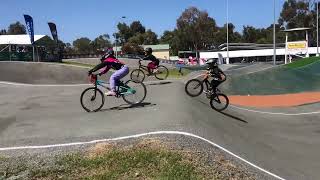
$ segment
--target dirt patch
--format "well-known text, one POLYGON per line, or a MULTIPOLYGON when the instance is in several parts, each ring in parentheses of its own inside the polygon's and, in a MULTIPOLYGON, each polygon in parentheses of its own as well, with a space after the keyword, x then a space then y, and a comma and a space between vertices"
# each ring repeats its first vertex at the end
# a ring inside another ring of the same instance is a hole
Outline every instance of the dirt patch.
POLYGON ((308 92, 304 93, 291 94, 273 95, 268 95, 262 96, 258 95, 250 96, 228 96, 231 104, 243 106, 254 107, 261 107, 265 108, 276 107, 290 107, 303 105, 307 104, 318 103, 320 102, 320 92, 308 92))

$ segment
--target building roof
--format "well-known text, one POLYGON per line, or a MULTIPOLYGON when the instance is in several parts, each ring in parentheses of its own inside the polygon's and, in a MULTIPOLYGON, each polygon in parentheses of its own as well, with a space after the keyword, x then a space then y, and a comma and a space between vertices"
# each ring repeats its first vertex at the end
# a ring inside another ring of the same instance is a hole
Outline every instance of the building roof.
POLYGON ((299 28, 287 29, 283 31, 286 32, 290 32, 297 31, 301 31, 310 30, 310 28, 303 27, 305 28, 299 28))
MULTIPOLYGON (((169 50, 170 48, 169 44, 160 44, 156 45, 142 45, 140 46, 144 49, 148 47, 152 48, 154 52, 155 51, 164 50, 169 50)), ((114 52, 115 51, 117 50, 118 52, 121 51, 122 47, 123 46, 117 46, 117 48, 115 47, 113 47, 114 52)))
MULTIPOLYGON (((11 44, 18 45, 31 45, 31 43, 29 35, 0 35, 0 44, 5 45, 11 44)), ((34 35, 34 41, 36 41, 44 37, 46 35, 34 35)))
POLYGON ((160 44, 156 45, 142 45, 142 46, 144 49, 148 47, 152 48, 154 50, 169 50, 170 48, 169 44, 160 44))

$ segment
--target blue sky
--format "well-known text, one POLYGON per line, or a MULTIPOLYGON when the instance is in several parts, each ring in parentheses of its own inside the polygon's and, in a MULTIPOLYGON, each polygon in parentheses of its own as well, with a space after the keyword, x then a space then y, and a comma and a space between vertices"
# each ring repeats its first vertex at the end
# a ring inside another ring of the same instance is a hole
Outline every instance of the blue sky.
MULTIPOLYGON (((129 23, 138 19, 148 30, 149 28, 161 36, 164 30, 171 30, 175 28, 176 24, 176 20, 187 7, 194 6, 202 10, 206 10, 210 16, 214 18, 220 27, 226 22, 226 0, 112 0, 18 0, 1 0, 0 13, 0 29, 7 28, 12 22, 19 21, 24 23, 23 14, 29 14, 34 18, 35 34, 41 34, 50 35, 50 31, 46 22, 55 22, 57 26, 59 38, 65 42, 71 42, 77 38, 82 37, 86 37, 93 39, 99 35, 106 33, 110 35, 116 31, 116 25, 119 21, 129 23), (126 16, 126 19, 121 19, 122 16, 126 16)), ((257 27, 266 27, 273 23, 273 0, 229 0, 229 21, 235 25, 237 31, 241 31, 244 25, 251 25, 257 27)), ((278 19, 284 0, 276 0, 276 14, 278 19)))

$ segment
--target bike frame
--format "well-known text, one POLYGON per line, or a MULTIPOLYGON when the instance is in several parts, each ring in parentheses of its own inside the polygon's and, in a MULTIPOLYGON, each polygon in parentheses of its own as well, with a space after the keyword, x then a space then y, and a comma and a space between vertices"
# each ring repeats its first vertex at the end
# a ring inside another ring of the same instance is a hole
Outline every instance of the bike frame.
MULTIPOLYGON (((141 64, 141 61, 143 60, 139 60, 139 69, 141 70, 145 70, 143 71, 148 72, 148 67, 144 65, 141 64)), ((152 74, 155 74, 153 72, 152 70, 152 74)), ((157 68, 156 67, 156 69, 157 69, 157 68)))
POLYGON ((206 89, 208 90, 210 86, 211 88, 211 85, 208 79, 210 77, 206 74, 202 74, 198 76, 194 79, 196 79, 201 76, 204 76, 204 78, 205 79, 201 80, 202 84, 205 84, 206 89))
MULTIPOLYGON (((134 92, 135 90, 130 87, 125 85, 122 81, 118 81, 116 87, 116 97, 124 96, 127 95, 134 94, 134 92), (125 90, 125 92, 120 92, 120 88, 125 90)), ((101 80, 98 80, 98 78, 96 75, 96 79, 94 84, 95 88, 99 88, 97 87, 100 86, 106 89, 110 90, 110 88, 104 84, 108 84, 107 83, 101 80)))

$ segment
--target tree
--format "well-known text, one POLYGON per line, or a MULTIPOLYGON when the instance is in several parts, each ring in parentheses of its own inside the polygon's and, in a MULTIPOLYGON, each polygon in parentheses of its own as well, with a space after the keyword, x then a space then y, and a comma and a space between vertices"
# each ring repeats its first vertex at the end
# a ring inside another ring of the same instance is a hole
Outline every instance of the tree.
POLYGON ((153 45, 158 44, 158 41, 156 33, 152 32, 151 29, 148 29, 146 33, 144 35, 144 40, 143 44, 148 45, 153 45))
POLYGON ((213 43, 215 32, 217 32, 218 28, 217 28, 215 20, 208 16, 208 13, 205 11, 201 11, 199 10, 195 7, 191 7, 187 9, 186 9, 178 19, 177 22, 177 32, 178 30, 180 35, 184 36, 184 41, 189 48, 197 51, 200 49, 202 49, 208 45, 213 43))
MULTIPOLYGON (((282 28, 286 28, 288 29, 304 27, 311 27, 314 31, 316 27, 315 20, 316 14, 314 10, 310 10, 310 2, 308 1, 296 0, 287 0, 283 5, 282 11, 281 11, 279 20, 278 21, 282 28)), ((302 33, 292 33, 290 36, 291 40, 299 40, 304 39, 304 34, 302 33)), ((315 44, 315 38, 316 34, 312 33, 310 38, 311 44, 315 44)))
POLYGON ((145 27, 141 25, 143 24, 140 23, 140 21, 133 21, 130 26, 130 28, 132 35, 134 35, 139 34, 137 33, 144 34, 145 32, 145 27))
POLYGON ((145 38, 144 34, 141 34, 139 33, 134 36, 130 38, 129 38, 128 42, 131 43, 140 45, 144 44, 145 38))
POLYGON ((102 49, 105 48, 110 47, 112 46, 110 40, 110 36, 108 34, 105 34, 101 35, 94 39, 91 43, 92 50, 95 51, 98 49, 102 49))
POLYGON ((122 47, 122 52, 126 54, 135 54, 142 55, 144 50, 143 49, 142 47, 137 44, 133 43, 125 43, 122 47))
POLYGON ((244 42, 249 43, 255 43, 260 37, 260 30, 255 28, 252 26, 245 26, 243 27, 243 31, 242 35, 243 33, 242 39, 243 37, 244 42))
POLYGON ((53 51, 56 46, 57 46, 54 40, 52 39, 48 36, 45 36, 34 43, 38 46, 44 46, 47 50, 52 51, 53 51))
POLYGON ((164 32, 160 39, 160 43, 164 43, 171 44, 173 39, 174 39, 175 33, 174 35, 174 31, 169 31, 168 30, 164 31, 164 32))
POLYGON ((7 34, 12 35, 22 34, 26 34, 26 27, 24 25, 17 21, 18 22, 9 25, 7 34))
POLYGON ((123 44, 124 43, 128 42, 129 38, 133 36, 132 32, 129 26, 125 23, 118 23, 117 27, 119 31, 113 35, 116 39, 118 39, 119 42, 123 44))
POLYGON ((1 29, 0 31, 0 35, 6 35, 7 33, 6 29, 1 29))
POLYGON ((69 43, 67 43, 65 44, 64 53, 68 54, 72 54, 75 53, 75 50, 73 49, 71 44, 69 43))
POLYGON ((91 45, 90 47, 91 40, 89 38, 83 37, 78 39, 77 38, 74 42, 73 40, 73 45, 77 53, 90 53, 91 51, 91 45))

